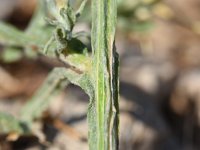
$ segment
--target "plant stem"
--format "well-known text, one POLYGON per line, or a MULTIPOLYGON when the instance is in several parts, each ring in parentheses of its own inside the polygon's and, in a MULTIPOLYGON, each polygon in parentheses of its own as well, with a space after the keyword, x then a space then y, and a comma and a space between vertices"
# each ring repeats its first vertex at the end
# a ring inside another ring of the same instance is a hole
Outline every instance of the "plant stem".
MULTIPOLYGON (((95 111, 95 120, 93 117, 93 120, 95 123, 89 133, 90 147, 91 150, 118 150, 118 121, 119 123, 118 114, 119 111, 118 106, 118 56, 115 50, 115 46, 114 42, 117 11, 117 4, 116 0, 92 0, 92 41, 93 57, 93 61, 92 78, 94 82, 95 94, 95 111)), ((90 122, 90 115, 89 120, 90 122)))

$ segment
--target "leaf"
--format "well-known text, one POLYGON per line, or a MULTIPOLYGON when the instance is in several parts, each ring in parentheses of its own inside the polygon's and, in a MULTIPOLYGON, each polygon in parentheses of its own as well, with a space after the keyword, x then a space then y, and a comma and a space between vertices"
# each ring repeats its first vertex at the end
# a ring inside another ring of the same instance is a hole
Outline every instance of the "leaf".
POLYGON ((15 134, 21 135, 19 134, 24 134, 28 133, 28 129, 24 126, 23 126, 22 122, 21 122, 14 117, 12 115, 1 112, 0 113, 0 134, 17 133, 15 134))
POLYGON ((28 36, 24 34, 24 33, 13 26, 7 23, 0 21, 0 43, 4 45, 17 46, 21 47, 26 46, 26 45, 31 44, 32 39, 28 36))
POLYGON ((76 18, 78 18, 82 13, 84 9, 87 2, 87 0, 83 0, 79 8, 76 13, 76 18))
POLYGON ((43 27, 48 24, 46 22, 44 18, 45 17, 46 17, 47 12, 45 11, 47 11, 45 0, 38 0, 37 2, 38 4, 36 9, 26 30, 26 33, 31 34, 31 33, 35 34, 33 33, 38 32, 38 27, 40 30, 42 26, 43 27))
POLYGON ((54 69, 48 76, 44 83, 43 84, 37 91, 35 94, 23 107, 20 114, 20 120, 29 124, 36 118, 41 117, 43 112, 46 110, 55 95, 56 95, 62 90, 69 84, 69 81, 64 78, 62 74, 63 73, 60 73, 59 69, 54 69))
POLYGON ((31 34, 26 34, 19 30, 13 26, 7 23, 3 22, 0 21, 0 42, 1 44, 6 46, 21 47, 25 48, 27 47, 31 49, 29 50, 34 50, 40 48, 38 49, 42 49, 43 48, 45 43, 47 42, 48 38, 50 38, 49 31, 43 28, 38 28, 38 35, 35 35, 37 34, 35 31, 35 34, 30 33, 31 34), (39 37, 41 38, 38 38, 39 37))
MULTIPOLYGON (((0 43, 5 46, 19 47, 21 48, 28 49, 28 51, 41 52, 44 47, 44 46, 51 36, 54 29, 52 26, 48 25, 44 19, 44 16, 45 18, 47 12, 44 0, 38 0, 39 5, 34 14, 32 20, 31 20, 29 25, 25 32, 21 31, 15 27, 7 23, 0 21, 0 43)), ((16 50, 20 50, 21 51, 23 49, 16 48, 16 50)), ((30 52, 31 54, 34 52, 30 52)), ((26 53, 29 54, 29 52, 26 53)))
POLYGON ((36 118, 41 116, 43 111, 46 110, 46 109, 51 101, 53 96, 54 96, 59 93, 58 92, 62 90, 71 82, 76 85, 78 85, 84 89, 85 90, 89 92, 86 87, 87 84, 88 86, 88 80, 89 78, 85 75, 80 74, 75 72, 70 69, 63 68, 61 67, 57 67, 52 70, 43 84, 37 91, 33 97, 28 101, 22 109, 21 114, 20 120, 24 121, 25 122, 30 122, 34 120, 36 118))
POLYGON ((47 14, 47 10, 46 5, 47 5, 45 0, 38 0, 38 7, 37 7, 33 16, 25 32, 25 34, 26 34, 32 37, 37 43, 40 47, 44 47, 44 46, 51 36, 54 29, 52 26, 48 25, 45 19, 45 18, 47 14))
POLYGON ((2 58, 3 62, 8 63, 14 62, 20 60, 22 58, 23 54, 21 50, 16 48, 10 47, 5 47, 1 55, 1 60, 2 58))

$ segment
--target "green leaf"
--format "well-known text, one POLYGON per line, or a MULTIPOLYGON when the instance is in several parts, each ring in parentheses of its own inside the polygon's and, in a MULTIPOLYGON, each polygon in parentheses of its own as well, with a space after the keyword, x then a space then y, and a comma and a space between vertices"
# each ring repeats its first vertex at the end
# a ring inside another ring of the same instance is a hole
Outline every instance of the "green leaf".
POLYGON ((33 97, 28 101, 22 109, 21 113, 20 118, 23 122, 31 122, 36 118, 41 117, 42 113, 48 107, 50 103, 53 99, 53 97, 66 87, 70 82, 81 87, 90 93, 90 89, 89 91, 87 88, 89 84, 89 79, 87 75, 80 74, 76 72, 71 70, 71 69, 62 68, 57 67, 59 68, 54 68, 47 78, 43 84, 37 91, 33 97))
POLYGON ((1 112, 0 113, 0 134, 5 134, 14 133, 19 134, 19 135, 28 133, 28 129, 23 126, 22 122, 21 122, 14 117, 12 115, 1 112))
POLYGON ((79 8, 76 13, 76 18, 80 16, 82 13, 84 9, 87 2, 87 0, 83 0, 79 8))
POLYGON ((36 118, 41 117, 43 112, 46 110, 50 103, 53 99, 55 95, 56 95, 62 90, 69 84, 69 82, 58 69, 54 69, 48 76, 44 83, 38 90, 35 94, 23 107, 20 114, 20 120, 29 124, 36 118))
POLYGON ((24 34, 24 33, 13 26, 7 23, 0 21, 0 43, 4 45, 5 45, 9 46, 7 45, 18 46, 20 47, 25 46, 31 44, 32 39, 28 36, 24 34))
MULTIPOLYGON (((15 27, 7 23, 0 21, 0 43, 5 46, 19 47, 22 48, 30 50, 28 51, 41 52, 47 42, 51 36, 54 29, 53 27, 47 24, 44 18, 45 17, 47 13, 45 1, 43 0, 38 0, 39 5, 38 6, 28 27, 25 31, 26 32, 21 31, 15 27)), ((15 50, 19 50, 21 51, 22 49, 15 48, 17 49, 15 50)), ((31 54, 34 52, 30 52, 31 54)), ((26 53, 29 54, 29 52, 26 53)))
POLYGON ((36 41, 39 46, 44 47, 44 46, 51 36, 54 29, 52 26, 48 25, 45 19, 45 18, 47 14, 47 8, 46 6, 47 4, 45 0, 38 0, 38 7, 37 7, 33 16, 25 32, 28 36, 32 37, 33 40, 36 41))
POLYGON ((21 50, 16 48, 10 47, 5 47, 1 55, 1 58, 3 62, 8 63, 14 62, 20 60, 23 56, 23 54, 21 50))

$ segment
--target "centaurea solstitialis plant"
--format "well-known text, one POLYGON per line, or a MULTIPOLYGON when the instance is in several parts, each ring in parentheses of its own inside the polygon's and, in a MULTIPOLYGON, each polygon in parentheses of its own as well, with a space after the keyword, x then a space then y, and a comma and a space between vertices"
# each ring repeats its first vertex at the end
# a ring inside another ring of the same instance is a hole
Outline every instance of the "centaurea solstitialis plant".
MULTIPOLYGON (((92 51, 91 55, 87 50, 87 47, 78 39, 79 33, 73 33, 73 28, 87 1, 83 0, 78 10, 75 12, 71 6, 70 1, 64 0, 47 0, 48 10, 50 16, 47 20, 53 27, 51 29, 52 33, 51 37, 42 48, 45 55, 52 53, 61 61, 71 66, 70 68, 60 67, 54 68, 47 78, 45 82, 42 86, 29 102, 26 104, 22 110, 19 120, 13 119, 10 115, 10 120, 14 121, 16 125, 14 131, 19 131, 19 134, 22 134, 24 130, 20 124, 24 124, 31 130, 35 118, 39 117, 46 107, 47 107, 52 95, 54 95, 63 88, 70 83, 80 86, 90 97, 90 102, 88 108, 89 142, 90 150, 118 150, 118 131, 119 119, 118 96, 119 92, 118 89, 119 85, 118 78, 118 70, 119 64, 118 57, 115 46, 115 31, 117 11, 117 4, 116 0, 92 0, 92 31, 91 35, 92 51)), ((9 124, 8 120, 4 119, 4 124, 0 124, 1 126, 5 126, 6 123, 9 124)), ((2 122, 3 118, 1 114, 0 121, 2 122)))

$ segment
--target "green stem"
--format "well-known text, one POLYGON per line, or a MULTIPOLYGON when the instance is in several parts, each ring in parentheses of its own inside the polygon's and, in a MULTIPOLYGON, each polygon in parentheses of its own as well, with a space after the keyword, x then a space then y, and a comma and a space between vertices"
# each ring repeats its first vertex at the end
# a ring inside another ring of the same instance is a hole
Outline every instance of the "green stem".
MULTIPOLYGON (((90 132, 89 136, 90 144, 90 149, 101 150, 118 150, 118 59, 114 44, 115 31, 117 11, 116 0, 92 0, 92 40, 93 58, 93 62, 92 77, 94 82, 95 94, 95 114, 96 116, 94 120, 95 126, 94 128, 94 124, 91 131, 97 130, 93 133, 94 132, 90 132)), ((90 115, 89 120, 90 122, 90 115)))

